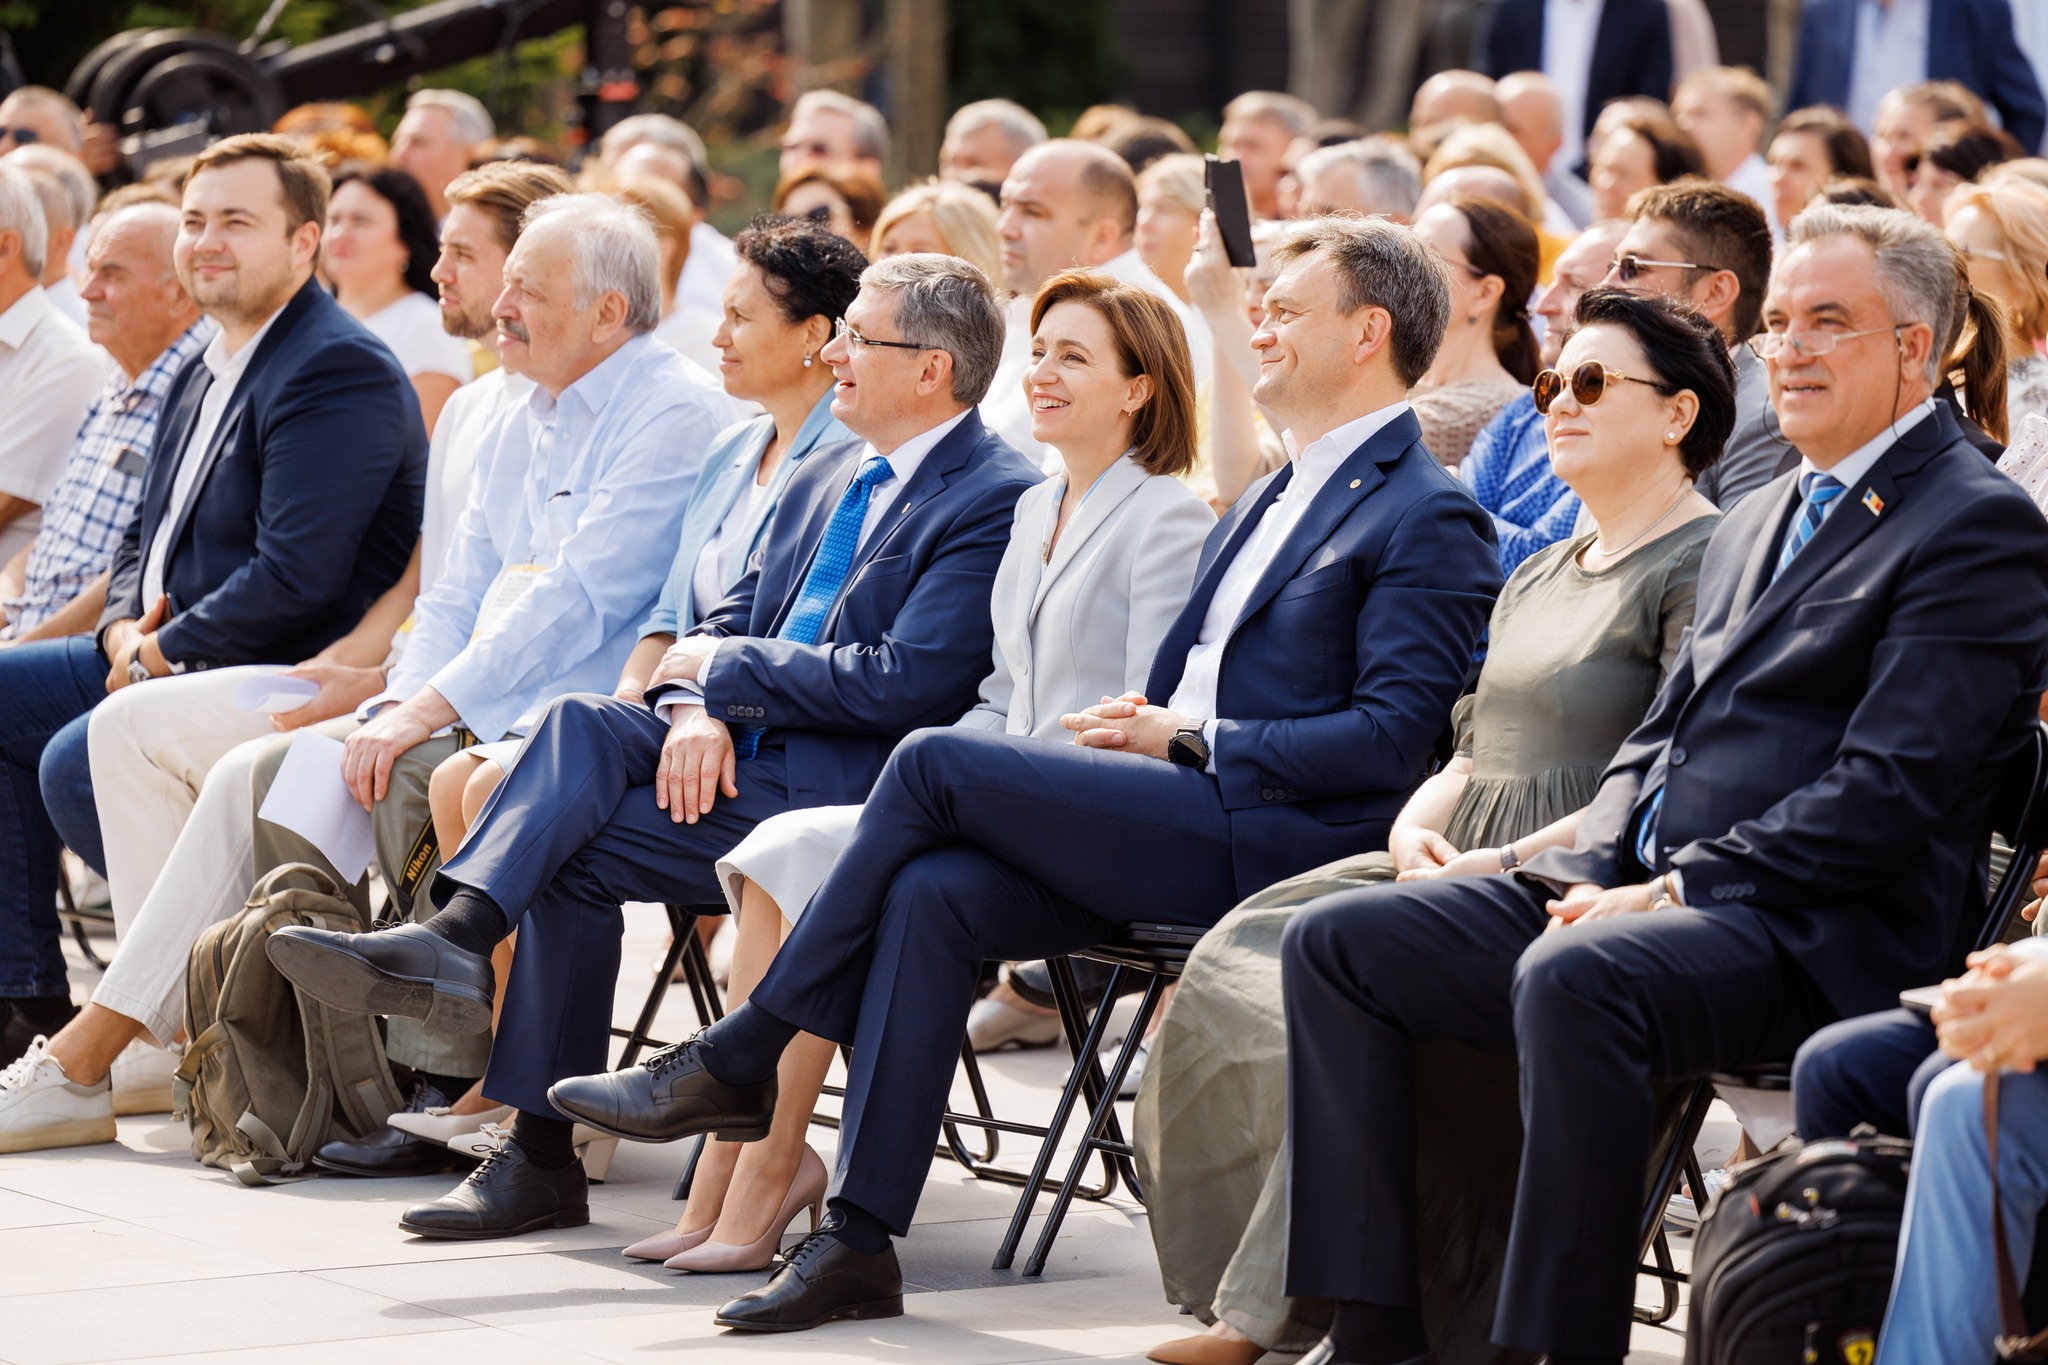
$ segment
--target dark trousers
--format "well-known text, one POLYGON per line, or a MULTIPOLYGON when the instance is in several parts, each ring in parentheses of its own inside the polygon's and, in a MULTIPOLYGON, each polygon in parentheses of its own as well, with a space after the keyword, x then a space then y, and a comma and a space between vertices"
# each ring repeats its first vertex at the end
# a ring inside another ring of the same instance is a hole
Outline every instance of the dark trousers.
POLYGON ((982 961, 1055 956, 1101 942, 1126 922, 1212 925, 1234 902, 1229 823, 1215 779, 1156 759, 965 730, 943 729, 915 732, 896 749, 865 805, 856 833, 751 997, 762 1010, 812 1033, 854 1046, 832 1193, 877 1216, 899 1236, 907 1232, 923 1188, 982 961))
POLYGON ((737 797, 720 796, 712 811, 694 824, 678 823, 656 805, 652 783, 668 727, 645 706, 582 694, 554 702, 485 808, 460 852, 442 867, 434 892, 442 904, 452 883, 488 894, 518 931, 519 941, 485 1082, 488 1097, 530 1112, 552 1114, 545 1092, 556 1080, 606 1070, 625 901, 722 902, 714 867, 759 821, 788 808, 785 754, 771 734, 755 757, 736 766, 737 797))
POLYGON ((1544 932, 1548 892, 1507 875, 1364 888, 1313 901, 1287 926, 1282 952, 1289 1053, 1290 1218, 1285 1289, 1290 1296, 1417 1307, 1415 1063, 1417 1044, 1442 1038, 1518 1059, 1525 1140, 1493 1340, 1505 1348, 1619 1357, 1627 1350, 1657 1084, 1702 1076, 1724 1067, 1786 1059, 1828 1013, 1816 987, 1773 946, 1758 913, 1741 907, 1634 914, 1544 932))
POLYGON ((1843 1020, 1820 1030, 1799 1049, 1792 1072, 1796 1130, 1803 1141, 1846 1137, 1859 1125, 1868 1123, 1884 1134, 1909 1137, 1914 1133, 1921 1099, 1930 1083, 1954 1060, 1938 1053, 1934 1026, 1927 1017, 1902 1008, 1843 1020))
POLYGON ((60 851, 59 819, 65 838, 90 865, 103 868, 98 821, 92 795, 85 733, 90 711, 104 696, 108 665, 91 636, 78 636, 14 646, 0 652, 0 873, 0 999, 67 995, 69 986, 54 906, 60 851))

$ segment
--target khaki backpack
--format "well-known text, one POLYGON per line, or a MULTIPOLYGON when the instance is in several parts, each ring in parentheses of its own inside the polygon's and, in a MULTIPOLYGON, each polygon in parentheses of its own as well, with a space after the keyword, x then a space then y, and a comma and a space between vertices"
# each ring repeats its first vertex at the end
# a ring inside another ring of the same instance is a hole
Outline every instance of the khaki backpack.
POLYGON ((304 863, 275 869, 256 884, 242 910, 202 932, 192 950, 187 973, 185 1023, 189 1043, 175 1077, 176 1113, 189 1122, 193 1155, 202 1163, 228 1170, 245 1185, 258 1186, 305 1174, 312 1154, 334 1137, 364 1137, 378 1131, 405 1102, 386 1060, 377 1019, 337 1011, 300 993, 271 963, 265 949, 272 932, 293 925, 361 933, 370 927, 326 871, 304 863), (310 883, 312 889, 282 885, 293 878, 310 883))

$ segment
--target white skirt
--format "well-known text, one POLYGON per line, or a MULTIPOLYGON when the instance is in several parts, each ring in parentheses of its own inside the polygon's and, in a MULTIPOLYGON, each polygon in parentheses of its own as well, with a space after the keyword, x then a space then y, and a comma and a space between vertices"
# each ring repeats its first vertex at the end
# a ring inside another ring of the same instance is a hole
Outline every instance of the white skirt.
POLYGON ((839 855, 850 842, 863 806, 839 805, 792 810, 765 819, 716 864, 716 873, 732 914, 739 914, 742 881, 752 880, 776 902, 786 920, 794 924, 825 879, 839 855))

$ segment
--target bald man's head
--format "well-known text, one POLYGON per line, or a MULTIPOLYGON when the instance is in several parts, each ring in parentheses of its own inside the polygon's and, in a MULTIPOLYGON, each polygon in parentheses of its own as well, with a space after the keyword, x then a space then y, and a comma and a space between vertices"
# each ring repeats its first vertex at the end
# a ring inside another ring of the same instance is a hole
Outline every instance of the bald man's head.
POLYGON ((1480 73, 1466 70, 1450 70, 1433 75, 1420 86, 1412 102, 1409 121, 1411 133, 1418 134, 1427 129, 1455 120, 1483 123, 1499 121, 1500 113, 1494 80, 1480 73))
POLYGON ((1462 166, 1441 172, 1428 182, 1415 209, 1417 218, 1430 208, 1459 195, 1470 195, 1511 207, 1526 218, 1532 216, 1532 207, 1521 184, 1508 172, 1492 166, 1462 166))
POLYGON ((1547 171, 1550 162, 1563 143, 1565 113, 1562 98, 1555 84, 1543 72, 1518 72, 1502 78, 1496 85, 1496 95, 1502 123, 1524 149, 1540 173, 1547 171))
POLYGON ((1135 180, 1123 159, 1100 145, 1062 138, 1034 147, 1017 160, 1003 183, 998 227, 1006 286, 1019 293, 1032 292, 1049 276, 1071 267, 1099 265, 1130 249, 1137 211, 1135 180))

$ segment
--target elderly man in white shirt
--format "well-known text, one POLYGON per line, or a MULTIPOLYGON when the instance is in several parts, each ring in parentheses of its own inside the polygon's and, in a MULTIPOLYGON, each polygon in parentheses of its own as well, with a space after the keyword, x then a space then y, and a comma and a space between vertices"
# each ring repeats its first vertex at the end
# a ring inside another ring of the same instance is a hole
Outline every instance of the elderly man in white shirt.
POLYGON ((14 165, 0 164, 0 413, 0 564, 9 561, 33 540, 40 525, 40 507, 57 485, 78 427, 110 371, 111 359, 74 323, 57 313, 40 282, 45 272, 48 235, 45 215, 32 177, 14 165))
POLYGON ((1033 439, 1024 378, 1030 362, 1029 312, 1032 296, 1047 279, 1064 270, 1086 267, 1154 294, 1168 303, 1186 330, 1199 387, 1208 382, 1213 362, 1208 326, 1139 257, 1133 240, 1137 211, 1136 183, 1127 165, 1111 151, 1092 143, 1060 138, 1034 147, 1016 161, 1004 183, 998 227, 1004 276, 1000 283, 1012 292, 1003 358, 981 409, 984 422, 1019 451, 1051 472, 1060 465, 1058 456, 1033 439))

